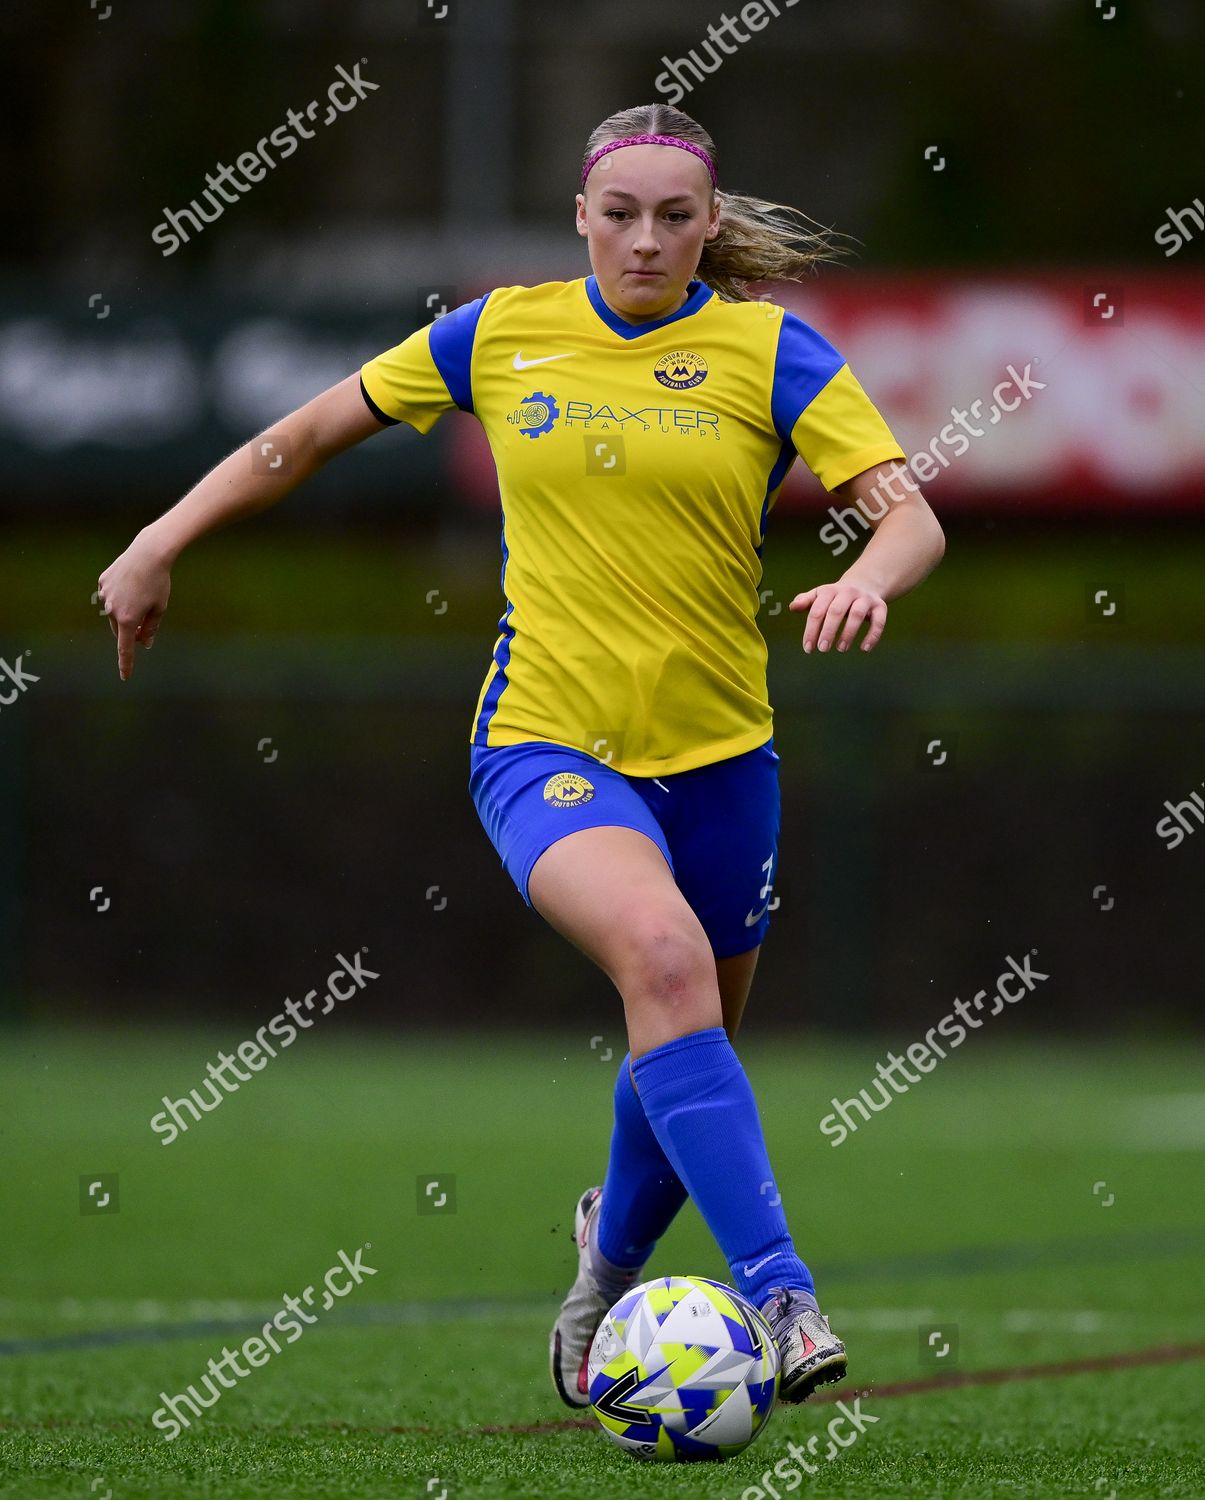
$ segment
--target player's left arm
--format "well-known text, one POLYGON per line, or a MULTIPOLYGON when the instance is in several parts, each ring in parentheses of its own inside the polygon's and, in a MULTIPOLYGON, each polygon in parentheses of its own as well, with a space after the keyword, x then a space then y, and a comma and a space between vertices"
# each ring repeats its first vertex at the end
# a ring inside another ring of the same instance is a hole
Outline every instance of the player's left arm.
POLYGON ((894 462, 860 473, 836 487, 836 493, 863 512, 874 532, 861 553, 837 582, 816 586, 795 596, 788 607, 795 612, 808 611, 802 643, 804 651, 828 651, 835 641, 839 652, 852 646, 864 622, 869 622, 860 649, 871 651, 884 632, 890 602, 911 590, 931 572, 945 552, 945 539, 940 523, 901 463, 894 462))

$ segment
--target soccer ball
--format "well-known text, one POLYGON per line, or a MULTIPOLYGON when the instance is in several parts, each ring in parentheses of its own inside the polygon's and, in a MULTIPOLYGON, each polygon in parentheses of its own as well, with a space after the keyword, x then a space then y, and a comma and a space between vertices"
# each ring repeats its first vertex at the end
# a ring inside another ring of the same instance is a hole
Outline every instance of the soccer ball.
POLYGON ((607 1436, 635 1458, 659 1461, 723 1460, 740 1452, 754 1440, 770 1417, 778 1394, 780 1360, 770 1329, 759 1311, 732 1288, 700 1276, 677 1276, 650 1280, 629 1290, 611 1309, 597 1330, 588 1361, 589 1393, 593 1411, 607 1436))

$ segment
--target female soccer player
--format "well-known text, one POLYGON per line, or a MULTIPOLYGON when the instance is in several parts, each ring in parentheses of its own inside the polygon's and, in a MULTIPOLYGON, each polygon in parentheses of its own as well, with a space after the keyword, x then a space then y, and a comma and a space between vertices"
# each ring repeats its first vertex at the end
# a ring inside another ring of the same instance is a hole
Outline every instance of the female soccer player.
POLYGON ((716 1238, 737 1289, 766 1313, 782 1356, 781 1395, 794 1402, 846 1372, 846 1352, 819 1311, 812 1276, 792 1243, 749 1082, 732 1047, 769 919, 779 826, 779 789, 765 674, 767 650, 756 622, 765 521, 796 454, 833 490, 864 507, 874 535, 841 579, 799 593, 789 607, 805 614, 804 651, 878 643, 889 605, 933 569, 945 546, 939 523, 898 464, 904 454, 838 352, 801 320, 747 294, 748 283, 804 275, 826 246, 763 200, 718 193, 713 141, 690 116, 658 103, 607 119, 588 141, 576 214, 594 274, 576 281, 501 288, 438 319, 275 425, 270 439, 292 451, 278 471, 253 463, 260 437, 236 451, 139 536, 99 579, 124 681, 133 669, 135 641, 150 648, 168 601, 171 564, 185 545, 214 527, 272 505, 335 454, 400 420, 424 432, 453 407, 476 413, 491 442, 502 495, 504 613, 471 725, 470 788, 483 825, 525 901, 607 973, 622 996, 630 1050, 617 1075, 610 1156, 603 1187, 588 1189, 575 1208, 579 1271, 551 1334, 550 1365, 557 1391, 570 1406, 587 1406, 586 1360, 604 1312, 639 1276, 655 1244, 689 1195, 716 1238))

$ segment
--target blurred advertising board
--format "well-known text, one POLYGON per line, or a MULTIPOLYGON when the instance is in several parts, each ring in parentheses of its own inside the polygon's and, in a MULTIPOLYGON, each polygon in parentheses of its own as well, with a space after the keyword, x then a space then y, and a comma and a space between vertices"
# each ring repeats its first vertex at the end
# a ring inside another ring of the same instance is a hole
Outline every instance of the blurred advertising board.
MULTIPOLYGON (((1040 513, 1180 509, 1205 503, 1205 277, 1074 273, 989 280, 956 276, 876 277, 834 271, 813 285, 778 286, 772 299, 802 317, 838 347, 899 438, 918 481, 942 508, 1040 513)), ((419 290, 408 289, 392 309, 358 313, 240 306, 209 297, 131 308, 94 299, 0 300, 0 432, 6 488, 46 503, 82 504, 146 490, 169 499, 232 448, 403 338, 430 315, 419 290)), ((484 435, 476 421, 453 415, 424 442, 404 426, 362 446, 306 487, 317 509, 428 503, 447 485, 459 499, 485 510, 497 505, 496 476, 484 435)), ((813 511, 828 502, 817 481, 796 463, 777 507, 813 511)))
MULTIPOLYGON (((147 491, 163 497, 163 507, 228 452, 409 334, 419 321, 409 307, 357 316, 240 306, 199 296, 153 307, 111 305, 100 296, 92 307, 48 300, 40 305, 0 303, 0 438, 5 489, 44 504, 79 506, 147 491)), ((440 478, 440 449, 407 428, 391 430, 346 455, 307 485, 302 506, 385 509, 390 504, 429 497, 440 478)))

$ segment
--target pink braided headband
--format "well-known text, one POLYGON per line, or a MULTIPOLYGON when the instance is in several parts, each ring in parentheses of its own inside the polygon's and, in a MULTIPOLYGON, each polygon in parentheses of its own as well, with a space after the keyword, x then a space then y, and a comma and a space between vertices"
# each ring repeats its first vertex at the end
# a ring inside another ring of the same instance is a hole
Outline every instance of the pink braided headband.
POLYGON ((584 165, 581 183, 583 190, 590 172, 600 159, 621 148, 642 144, 654 144, 672 146, 690 152, 705 163, 709 172, 713 188, 718 186, 716 169, 711 157, 705 150, 697 145, 677 137, 665 135, 643 134, 609 142, 591 155, 584 165))

